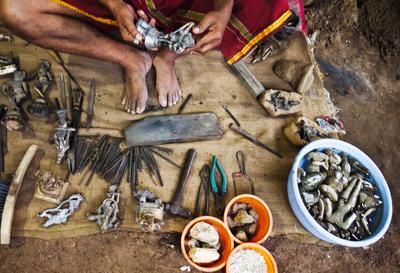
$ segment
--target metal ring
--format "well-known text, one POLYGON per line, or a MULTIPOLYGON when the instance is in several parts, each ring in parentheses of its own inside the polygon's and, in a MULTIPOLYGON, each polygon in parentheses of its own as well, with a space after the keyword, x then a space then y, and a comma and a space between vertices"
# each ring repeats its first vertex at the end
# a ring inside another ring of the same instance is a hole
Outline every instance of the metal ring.
POLYGON ((139 45, 139 40, 135 38, 133 41, 133 42, 135 45, 139 45))

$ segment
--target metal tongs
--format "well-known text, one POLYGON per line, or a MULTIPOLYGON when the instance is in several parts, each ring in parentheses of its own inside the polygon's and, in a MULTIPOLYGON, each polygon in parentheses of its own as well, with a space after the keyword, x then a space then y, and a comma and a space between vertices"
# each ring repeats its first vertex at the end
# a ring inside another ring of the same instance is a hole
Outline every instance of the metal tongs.
POLYGON ((235 197, 237 195, 237 191, 236 182, 238 178, 243 177, 249 183, 251 191, 252 194, 255 195, 255 192, 254 183, 251 177, 247 174, 245 166, 245 162, 246 158, 244 153, 241 151, 237 151, 236 156, 239 168, 239 171, 237 172, 232 173, 235 197))

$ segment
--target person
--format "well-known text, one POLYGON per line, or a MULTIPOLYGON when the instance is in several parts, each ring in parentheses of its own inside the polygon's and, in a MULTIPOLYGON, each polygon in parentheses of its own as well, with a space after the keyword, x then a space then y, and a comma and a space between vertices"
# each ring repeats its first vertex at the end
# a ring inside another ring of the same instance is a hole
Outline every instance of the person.
POLYGON ((122 102, 126 110, 132 114, 141 113, 145 110, 148 96, 145 77, 153 65, 156 71, 156 84, 159 104, 164 107, 175 105, 182 94, 175 70, 175 60, 182 55, 191 54, 202 55, 213 49, 219 48, 229 65, 249 54, 256 45, 280 30, 291 17, 294 9, 303 20, 302 28, 305 29, 304 15, 302 0, 215 0, 211 1, 197 0, 79 0, 1 0, 0 5, 0 18, 9 29, 23 38, 37 45, 58 51, 86 56, 108 61, 121 65, 125 72, 126 87, 122 102), (196 41, 196 46, 178 55, 167 49, 160 49, 156 51, 146 51, 133 47, 134 43, 143 43, 143 39, 133 23, 140 17, 166 33, 173 31, 189 21, 197 22, 192 31, 196 41))

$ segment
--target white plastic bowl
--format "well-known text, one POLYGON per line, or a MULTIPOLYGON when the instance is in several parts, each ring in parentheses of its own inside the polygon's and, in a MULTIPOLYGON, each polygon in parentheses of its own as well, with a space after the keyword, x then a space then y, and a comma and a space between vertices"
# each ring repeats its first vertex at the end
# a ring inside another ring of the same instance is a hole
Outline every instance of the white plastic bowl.
POLYGON ((392 198, 386 181, 379 169, 371 159, 363 152, 354 146, 346 142, 334 139, 322 139, 310 143, 301 149, 295 159, 290 172, 288 180, 288 196, 290 205, 295 215, 305 229, 318 238, 329 243, 350 247, 364 247, 372 244, 379 240, 386 232, 390 224, 392 216, 392 198), (377 186, 377 191, 383 203, 376 211, 372 220, 374 224, 371 228, 372 234, 365 238, 359 241, 351 241, 340 238, 328 232, 317 223, 308 211, 302 200, 297 182, 297 172, 299 167, 306 167, 308 163, 305 155, 314 150, 323 150, 326 149, 331 149, 338 152, 343 152, 358 161, 371 172, 369 181, 377 186))

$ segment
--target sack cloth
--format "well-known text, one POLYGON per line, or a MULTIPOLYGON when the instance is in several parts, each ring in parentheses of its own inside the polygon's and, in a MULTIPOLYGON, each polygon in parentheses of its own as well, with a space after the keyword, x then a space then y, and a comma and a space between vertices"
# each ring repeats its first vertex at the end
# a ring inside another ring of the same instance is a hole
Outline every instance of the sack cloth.
MULTIPOLYGON (((273 214, 273 226, 272 235, 284 234, 308 242, 313 242, 317 240, 304 230, 291 211, 287 196, 287 179, 292 162, 298 151, 284 136, 282 130, 291 117, 271 118, 236 76, 231 73, 219 52, 213 52, 203 57, 195 56, 186 56, 178 59, 176 66, 178 78, 185 96, 192 92, 193 97, 186 107, 185 113, 213 111, 218 115, 225 132, 221 140, 165 145, 175 150, 172 159, 182 165, 188 148, 193 148, 198 152, 193 171, 186 188, 182 206, 194 211, 200 181, 199 172, 204 163, 210 164, 212 155, 217 155, 228 177, 228 193, 226 197, 227 203, 233 196, 232 172, 238 171, 235 154, 239 149, 247 155, 246 165, 248 174, 253 178, 257 195, 266 201, 273 214), (255 135, 263 142, 282 153, 285 158, 281 159, 263 149, 254 145, 228 129, 231 120, 221 106, 227 105, 240 121, 245 129, 255 135)), ((12 236, 23 236, 47 239, 54 239, 86 235, 99 232, 98 225, 85 219, 88 213, 95 212, 105 197, 109 185, 95 175, 89 187, 78 186, 82 176, 72 176, 66 197, 81 191, 85 198, 78 211, 72 215, 67 223, 47 228, 41 226, 44 220, 37 217, 38 213, 48 208, 55 207, 54 204, 32 198, 35 183, 34 170, 27 173, 17 200, 12 229, 12 236)), ((123 70, 118 66, 110 63, 78 56, 62 54, 64 61, 87 94, 91 79, 97 79, 97 95, 94 109, 95 113, 93 124, 94 128, 89 132, 122 136, 122 130, 134 121, 142 118, 146 115, 134 116, 125 112, 121 104, 121 100, 124 89, 123 70)), ((30 144, 35 143, 45 152, 39 164, 41 171, 50 170, 59 175, 66 175, 66 165, 59 166, 55 164, 56 151, 54 146, 49 144, 48 140, 56 125, 31 116, 29 121, 34 131, 35 137, 23 135, 19 132, 10 132, 8 140, 9 151, 6 157, 6 173, 13 173, 30 144)), ((308 62, 313 61, 310 56, 304 35, 300 33, 293 36, 282 44, 283 53, 272 56, 262 63, 250 66, 262 83, 268 88, 287 89, 288 85, 272 73, 272 66, 281 59, 308 62)), ((48 58, 52 63, 52 70, 57 80, 57 85, 49 92, 52 98, 59 96, 59 76, 62 68, 53 61, 47 51, 17 38, 14 43, 0 43, 0 52, 3 54, 12 50, 15 56, 19 56, 22 70, 30 71, 35 69, 39 60, 48 58)), ((311 87, 303 96, 302 113, 311 118, 321 115, 333 115, 334 108, 316 70, 315 79, 311 87)), ((168 202, 172 200, 179 180, 180 170, 159 158, 161 173, 164 179, 164 187, 157 186, 145 172, 140 173, 139 188, 155 192, 163 201, 168 202)), ((135 211, 136 201, 131 196, 129 186, 124 177, 120 187, 122 193, 120 206, 122 222, 120 229, 129 230, 138 230, 139 226, 135 222, 135 211)), ((182 231, 188 220, 166 217, 161 232, 182 231)), ((156 103, 155 79, 153 70, 148 77, 150 103, 156 103)), ((180 104, 160 112, 147 115, 175 114, 180 104)), ((239 193, 251 191, 245 183, 239 183, 239 193)), ((7 98, 1 94, 0 102, 8 104, 7 98)), ((210 212, 214 215, 213 200, 212 196, 210 212)), ((82 114, 82 120, 86 121, 86 115, 82 114)), ((39 165, 38 157, 33 165, 39 165)), ((86 109, 87 97, 83 107, 86 109)), ((8 79, 1 79, 2 84, 8 79)), ((80 133, 87 133, 85 128, 80 133)))

